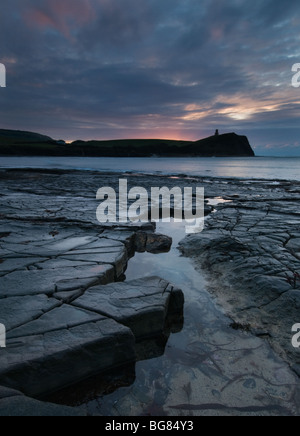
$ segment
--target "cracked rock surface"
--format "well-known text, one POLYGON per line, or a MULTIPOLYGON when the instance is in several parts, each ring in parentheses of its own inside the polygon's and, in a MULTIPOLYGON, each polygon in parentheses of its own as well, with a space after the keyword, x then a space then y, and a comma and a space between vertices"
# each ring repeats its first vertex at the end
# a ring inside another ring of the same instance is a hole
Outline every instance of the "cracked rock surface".
MULTIPOLYGON (((0 384, 34 396, 69 385, 105 368, 136 360, 136 340, 162 328, 166 311, 175 309, 179 312, 183 305, 183 295, 178 289, 157 277, 122 283, 128 262, 135 252, 151 251, 155 253, 168 250, 173 241, 162 235, 155 235, 153 224, 139 225, 99 224, 96 220, 96 192, 102 186, 112 186, 117 192, 119 175, 88 172, 38 171, 0 171, 0 322, 7 326, 7 349, 0 349, 0 384)), ((299 321, 299 280, 292 284, 287 279, 300 272, 300 235, 299 214, 300 184, 296 182, 241 181, 234 179, 187 178, 173 179, 166 177, 125 175, 131 186, 188 186, 204 186, 206 198, 216 198, 215 203, 206 205, 206 210, 213 211, 207 220, 204 233, 187 237, 180 245, 184 254, 192 258, 197 269, 205 271, 210 290, 233 320, 232 327, 268 340, 277 353, 289 361, 294 370, 299 374, 299 350, 291 348, 291 327, 299 321), (214 205, 225 200, 229 202, 214 205)), ((0 412, 19 408, 31 415, 30 400, 37 413, 63 413, 62 409, 43 409, 46 405, 6 390, 3 394, 0 388, 0 412)), ((255 384, 249 374, 249 359, 246 353, 244 357, 247 372, 246 389, 254 389, 255 384)), ((192 403, 201 402, 203 394, 200 387, 192 403)), ((225 366, 232 360, 231 348, 224 358, 225 366)), ((187 386, 187 397, 190 397, 188 379, 182 379, 182 386, 187 386)), ((254 351, 259 339, 249 335, 254 351)), ((177 379, 173 390, 166 390, 167 395, 176 395, 177 379)), ((294 380, 292 372, 286 383, 289 387, 294 380)), ((195 364, 199 367, 199 356, 195 354, 195 364)), ((165 371, 158 381, 164 384, 165 371)), ((199 316, 198 311, 194 317, 196 326, 199 316)), ((262 357, 267 366, 269 355, 262 357)), ((260 359, 260 355, 253 351, 254 358, 260 359)), ((220 339, 220 332, 216 330, 215 335, 220 339)), ((190 372, 190 360, 186 365, 190 372)), ((228 400, 234 397, 228 394, 228 400)))
MULTIPOLYGON (((105 181, 99 176, 58 172, 0 171, 1 202, 0 217, 0 323, 5 324, 7 336, 6 348, 2 348, 0 354, 0 384, 36 398, 77 382, 105 370, 136 361, 136 340, 146 337, 152 337, 163 332, 169 311, 178 304, 183 307, 183 293, 159 278, 146 278, 133 283, 114 283, 123 279, 129 259, 133 256, 136 250, 157 252, 169 250, 172 239, 154 233, 154 224, 123 225, 113 224, 100 225, 96 220, 96 191, 105 181)), ((59 413, 58 409, 42 403, 39 410, 36 400, 30 400, 18 393, 1 397, 0 404, 0 413, 9 414, 16 408, 29 414, 36 406, 40 413, 59 413)))
POLYGON ((74 305, 81 308, 97 312, 109 317, 130 328, 138 340, 155 335, 159 335, 163 330, 170 308, 175 307, 174 302, 181 301, 177 306, 182 308, 183 304, 182 291, 175 288, 166 281, 156 277, 151 277, 146 279, 142 279, 125 283, 117 283, 105 286, 99 286, 91 288, 81 297, 74 301, 74 305))
MULTIPOLYGON (((299 350, 291 347, 292 326, 300 321, 300 279, 293 283, 287 279, 300 271, 300 221, 299 202, 300 184, 296 182, 273 182, 259 181, 242 183, 230 181, 226 184, 228 193, 224 196, 229 202, 218 205, 216 210, 207 221, 203 234, 187 237, 181 244, 182 253, 194 259, 195 266, 206 272, 209 284, 209 290, 217 296, 220 303, 226 310, 227 314, 233 319, 237 328, 250 330, 258 336, 267 338, 275 350, 290 363, 294 370, 300 375, 300 359, 299 350), (229 188, 235 190, 228 196, 229 188)), ((221 194, 224 189, 219 184, 221 194)))

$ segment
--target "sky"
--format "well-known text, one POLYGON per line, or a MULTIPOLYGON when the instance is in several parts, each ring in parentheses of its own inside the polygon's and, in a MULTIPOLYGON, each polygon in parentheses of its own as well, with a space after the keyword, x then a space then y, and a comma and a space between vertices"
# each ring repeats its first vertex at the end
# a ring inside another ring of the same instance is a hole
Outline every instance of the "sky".
POLYGON ((33 131, 69 141, 80 139, 157 138, 196 140, 213 134, 217 128, 221 133, 234 132, 247 136, 257 155, 300 156, 300 88, 292 87, 292 66, 300 61, 300 4, 299 0, 188 0, 3 0, 1 4, 0 27, 0 63, 5 64, 7 88, 0 88, 0 128, 33 131))

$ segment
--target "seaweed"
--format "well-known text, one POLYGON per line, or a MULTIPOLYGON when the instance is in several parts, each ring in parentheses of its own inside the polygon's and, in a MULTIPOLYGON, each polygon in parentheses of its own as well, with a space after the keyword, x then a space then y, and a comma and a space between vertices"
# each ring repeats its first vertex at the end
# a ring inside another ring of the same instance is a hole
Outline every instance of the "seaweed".
POLYGON ((170 409, 177 410, 201 411, 207 411, 211 410, 222 411, 235 411, 243 413, 249 413, 270 412, 274 412, 279 413, 290 416, 292 415, 291 411, 286 408, 282 406, 277 405, 261 406, 234 407, 226 406, 222 404, 214 403, 210 404, 204 404, 198 405, 184 404, 173 406, 169 406, 170 409))

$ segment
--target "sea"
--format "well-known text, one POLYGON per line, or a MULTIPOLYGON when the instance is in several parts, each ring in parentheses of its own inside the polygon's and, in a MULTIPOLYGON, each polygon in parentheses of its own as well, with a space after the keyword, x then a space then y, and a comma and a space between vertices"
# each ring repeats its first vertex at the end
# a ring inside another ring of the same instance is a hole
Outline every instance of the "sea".
POLYGON ((180 175, 215 178, 257 179, 300 181, 300 157, 274 157, 228 158, 199 158, 195 157, 183 158, 162 158, 158 157, 144 158, 115 158, 81 157, 0 157, 0 168, 4 169, 15 168, 53 169, 82 170, 89 170, 103 172, 116 172, 124 173, 128 172, 148 174, 169 175, 180 175))

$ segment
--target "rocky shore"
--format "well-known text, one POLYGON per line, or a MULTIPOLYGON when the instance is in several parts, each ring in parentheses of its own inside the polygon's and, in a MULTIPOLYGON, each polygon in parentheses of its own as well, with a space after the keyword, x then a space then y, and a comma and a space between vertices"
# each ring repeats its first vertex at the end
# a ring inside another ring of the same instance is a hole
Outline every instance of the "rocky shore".
POLYGON ((300 350, 292 346, 292 327, 299 322, 300 294, 300 280, 296 277, 300 270, 300 214, 299 210, 300 186, 299 182, 272 182, 260 181, 243 183, 230 181, 223 187, 219 184, 219 195, 228 202, 223 202, 216 207, 216 213, 211 214, 207 221, 205 230, 202 234, 186 238, 181 244, 181 250, 184 255, 192 258, 196 267, 207 274, 209 285, 209 291, 217 297, 218 301, 232 319, 234 328, 249 331, 259 337, 267 339, 278 354, 288 361, 295 372, 300 376, 300 350))
POLYGON ((232 327, 249 332, 270 342, 275 351, 287 361, 299 376, 299 351, 291 346, 291 327, 299 321, 300 283, 290 284, 287 278, 300 271, 300 235, 299 214, 300 184, 291 182, 241 181, 235 180, 158 177, 153 176, 104 174, 89 172, 32 170, 22 171, 0 171, 1 202, 0 219, 0 322, 7 328, 7 348, 0 349, 0 406, 0 415, 13 414, 19 410, 21 414, 59 414, 82 415, 83 411, 39 402, 35 400, 105 370, 146 358, 140 355, 143 342, 163 335, 166 339, 171 332, 180 329, 184 303, 183 293, 176 285, 157 277, 145 277, 129 282, 124 280, 128 263, 135 253, 146 251, 156 253, 169 251, 172 243, 171 238, 155 233, 155 225, 100 225, 96 219, 96 191, 103 186, 117 187, 120 177, 126 177, 132 186, 169 186, 204 186, 206 198, 217 199, 206 207, 207 218, 204 233, 187 237, 181 244, 183 254, 192 258, 196 268, 204 270, 208 280, 210 290, 232 319, 232 327))
MULTIPOLYGON (((171 239, 163 235, 155 234, 155 225, 119 226, 101 226, 96 221, 95 183, 88 188, 90 176, 82 175, 35 172, 1 172, 1 213, 0 236, 1 251, 0 264, 0 319, 6 330, 6 347, 0 350, 0 385, 17 390, 31 397, 38 398, 108 369, 135 362, 138 358, 135 343, 165 334, 172 316, 182 317, 184 299, 180 290, 158 277, 143 278, 132 282, 122 282, 129 260, 136 251, 158 252, 168 250, 172 243, 171 239), (81 181, 87 185, 80 186, 81 181)), ((0 414, 11 410, 10 402, 16 402, 15 395, 5 389, 0 404, 0 414)), ((31 403, 25 396, 17 396, 18 404, 36 407, 37 403, 31 403)))

